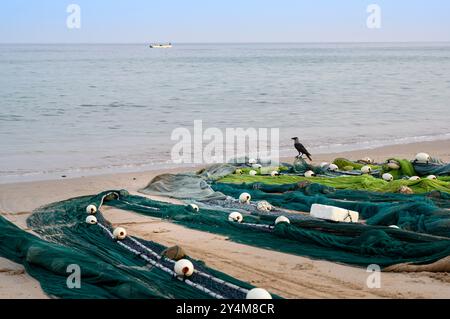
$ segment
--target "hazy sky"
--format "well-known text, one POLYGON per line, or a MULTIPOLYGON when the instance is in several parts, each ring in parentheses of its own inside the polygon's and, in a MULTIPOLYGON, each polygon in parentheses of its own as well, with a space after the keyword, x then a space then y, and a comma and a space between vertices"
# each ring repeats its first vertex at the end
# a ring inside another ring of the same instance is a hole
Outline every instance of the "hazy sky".
POLYGON ((309 42, 398 41, 450 41, 450 0, 373 0, 369 1, 359 0, 213 0, 31 0, 15 0, 0 2, 0 42, 31 42, 35 43, 68 42, 106 42, 110 43, 173 42, 309 42), (81 7, 81 29, 68 29, 66 25, 67 14, 66 7, 73 3, 81 7), (366 21, 369 14, 366 11, 368 4, 379 4, 381 11, 381 29, 367 29, 366 21))

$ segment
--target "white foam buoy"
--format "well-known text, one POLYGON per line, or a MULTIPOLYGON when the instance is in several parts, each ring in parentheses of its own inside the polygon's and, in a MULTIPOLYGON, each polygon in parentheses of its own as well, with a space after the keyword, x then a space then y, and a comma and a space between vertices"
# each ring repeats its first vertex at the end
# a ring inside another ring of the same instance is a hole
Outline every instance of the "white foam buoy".
POLYGON ((364 174, 370 174, 372 172, 372 168, 370 166, 366 165, 362 167, 361 168, 361 172, 364 174))
POLYGON ((232 222, 236 222, 241 223, 243 219, 243 217, 241 213, 237 212, 233 212, 229 214, 228 219, 228 220, 232 222))
POLYGON ((268 291, 262 288, 254 288, 250 290, 249 290, 246 296, 246 299, 272 299, 272 297, 268 291))
POLYGON ((330 165, 330 164, 326 162, 322 162, 321 164, 320 162, 320 167, 323 168, 324 168, 330 165))
POLYGON ((190 261, 186 259, 181 259, 174 263, 174 272, 179 276, 184 276, 188 277, 192 275, 194 271, 194 267, 191 261, 190 261))
POLYGON ((335 164, 331 164, 328 166, 328 170, 331 171, 337 171, 339 167, 335 164))
POLYGON ((388 168, 392 170, 396 170, 400 169, 400 165, 396 162, 391 161, 386 164, 388 168))
POLYGON ((248 164, 252 165, 257 163, 257 160, 253 158, 252 158, 248 160, 248 164))
POLYGON ((333 206, 324 205, 320 204, 314 204, 311 206, 310 215, 313 217, 340 222, 354 222, 352 223, 358 222, 359 216, 358 212, 345 209, 333 206))
POLYGON ((272 210, 272 205, 268 202, 264 200, 262 201, 257 202, 257 209, 260 211, 264 211, 266 212, 272 210))
POLYGON ((194 204, 189 204, 189 205, 194 212, 199 212, 199 208, 198 205, 194 204))
POLYGON ((401 228, 396 225, 391 225, 388 227, 396 229, 400 229, 401 228))
POLYGON ((425 178, 432 180, 436 180, 438 178, 434 175, 429 175, 425 178))
POLYGON ((314 177, 316 174, 311 170, 309 170, 305 172, 304 175, 304 176, 309 178, 310 177, 314 177))
POLYGON ((390 181, 394 180, 394 178, 392 174, 388 173, 384 173, 382 176, 383 180, 390 182, 390 181))
POLYGON ((91 215, 90 215, 86 217, 85 221, 87 224, 91 224, 92 225, 97 224, 97 218, 95 216, 91 215))
POLYGON ((253 176, 257 175, 257 171, 253 170, 250 170, 249 173, 250 176, 253 176))
POLYGON ((126 230, 122 227, 118 227, 114 229, 113 234, 114 238, 118 240, 122 240, 126 238, 127 234, 126 230))
POLYGON ((429 154, 421 152, 421 153, 416 154, 415 158, 415 162, 419 163, 428 164, 431 160, 431 156, 429 154))
POLYGON ((279 176, 279 172, 275 170, 270 173, 270 174, 272 177, 277 176, 279 176))
POLYGON ((422 179, 418 176, 413 176, 409 178, 409 181, 416 181, 422 179))
POLYGON ((86 212, 89 214, 95 214, 97 211, 97 207, 95 205, 91 204, 86 207, 86 212))
POLYGON ((245 192, 241 194, 240 193, 239 200, 242 203, 249 203, 251 199, 251 195, 248 193, 245 192))
POLYGON ((372 164, 373 162, 373 160, 369 157, 365 157, 361 160, 364 162, 368 164, 372 164))
POLYGON ((252 168, 255 169, 261 169, 262 167, 262 165, 260 164, 252 164, 252 168))
POLYGON ((277 217, 275 221, 275 225, 280 224, 278 223, 282 223, 284 222, 290 224, 290 220, 286 217, 284 216, 281 216, 277 217))
POLYGON ((242 174, 242 170, 240 169, 236 169, 235 172, 235 174, 239 174, 238 175, 242 174))

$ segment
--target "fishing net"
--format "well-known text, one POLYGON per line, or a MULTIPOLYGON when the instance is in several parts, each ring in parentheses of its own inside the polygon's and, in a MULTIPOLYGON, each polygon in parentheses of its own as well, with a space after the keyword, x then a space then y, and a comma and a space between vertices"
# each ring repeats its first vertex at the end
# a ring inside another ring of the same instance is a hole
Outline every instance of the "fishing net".
POLYGON ((0 255, 24 265, 28 273, 39 281, 44 291, 51 296, 63 298, 236 298, 243 299, 252 286, 208 267, 200 261, 189 258, 195 266, 195 272, 191 277, 183 278, 174 275, 174 261, 161 256, 167 248, 157 243, 129 236, 120 241, 114 239, 112 228, 99 211, 95 215, 99 223, 91 225, 85 222, 87 205, 94 204, 98 207, 103 203, 122 196, 127 197, 127 191, 111 191, 92 196, 79 197, 48 205, 38 209, 27 220, 29 227, 43 238, 43 240, 18 228, 4 219, 0 219, 0 255), (67 267, 74 264, 79 265, 81 272, 81 287, 69 289, 66 282, 68 276, 67 267))
POLYGON ((359 190, 365 190, 375 192, 394 193, 399 192, 402 186, 409 187, 415 193, 426 193, 435 190, 445 192, 450 192, 450 182, 443 179, 432 180, 424 178, 414 181, 401 179, 388 182, 370 175, 350 176, 326 177, 318 176, 309 178, 307 177, 294 175, 268 176, 255 176, 231 174, 218 181, 225 183, 233 183, 237 184, 242 183, 284 184, 289 184, 307 181, 320 184, 338 189, 359 190))
MULTIPOLYGON (((308 257, 365 266, 375 263, 381 266, 387 266, 399 263, 428 264, 450 255, 450 239, 380 226, 346 223, 337 223, 320 220, 298 214, 289 215, 292 223, 283 223, 273 224, 277 214, 253 213, 244 214, 244 221, 239 223, 228 220, 228 212, 223 210, 202 208, 198 214, 183 206, 163 203, 139 196, 127 195, 108 201, 108 205, 125 210, 129 210, 149 216, 161 218, 194 229, 227 236, 230 240, 250 245, 308 257)), ((218 205, 217 200, 212 205, 218 205)))
POLYGON ((433 192, 422 196, 418 195, 412 196, 400 194, 383 194, 367 192, 341 191, 318 184, 305 183, 285 185, 266 185, 261 183, 243 184, 235 184, 215 183, 212 187, 216 190, 233 197, 237 197, 243 192, 247 192, 251 195, 253 200, 265 200, 275 206, 302 212, 310 212, 311 206, 315 203, 343 208, 359 212, 360 216, 369 225, 387 226, 394 225, 410 231, 450 237, 450 213, 446 208, 450 205, 449 194, 433 192))
POLYGON ((449 176, 450 174, 450 163, 444 163, 441 161, 437 159, 432 159, 432 161, 428 163, 421 163, 413 162, 412 165, 413 165, 415 170, 419 176, 435 175, 438 176, 449 176))

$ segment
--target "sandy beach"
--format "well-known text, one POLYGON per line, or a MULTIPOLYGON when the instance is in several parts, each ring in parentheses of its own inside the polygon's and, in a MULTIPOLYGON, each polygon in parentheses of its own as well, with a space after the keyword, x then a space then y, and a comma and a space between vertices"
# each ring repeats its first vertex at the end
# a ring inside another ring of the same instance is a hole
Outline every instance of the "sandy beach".
MULTIPOLYGON (((116 209, 105 207, 103 211, 107 219, 117 225, 124 225, 134 235, 166 245, 182 245, 191 257, 203 260, 207 265, 242 280, 267 289, 285 298, 450 298, 450 273, 383 273, 381 277, 381 288, 369 289, 366 285, 368 274, 365 269, 276 252, 235 243, 221 236, 197 231, 156 219, 116 209), (197 245, 200 240, 203 245, 197 245)), ((0 185, 0 214, 27 231, 26 219, 34 209, 42 205, 78 196, 92 194, 109 189, 126 189, 133 193, 145 185, 155 176, 165 172, 179 172, 187 169, 181 168, 161 171, 156 170, 143 172, 115 174, 63 179, 0 185)), ((374 149, 313 156, 314 162, 331 161, 337 157, 356 159, 368 156, 378 162, 390 157, 412 159, 417 152, 426 152, 445 161, 450 161, 450 140, 439 141, 390 146, 374 149)), ((24 272, 23 267, 0 257, 0 298, 47 298, 40 288, 39 283, 24 272)))

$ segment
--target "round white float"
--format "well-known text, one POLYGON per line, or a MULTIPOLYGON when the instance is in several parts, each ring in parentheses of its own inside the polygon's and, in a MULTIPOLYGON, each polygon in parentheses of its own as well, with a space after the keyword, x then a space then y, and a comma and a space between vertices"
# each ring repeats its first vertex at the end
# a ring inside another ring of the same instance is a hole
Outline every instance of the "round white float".
POLYGON ((272 171, 270 175, 273 177, 276 176, 280 175, 279 174, 279 172, 277 171, 272 171))
POLYGON ((415 158, 415 162, 419 163, 423 163, 428 164, 431 160, 431 156, 429 154, 421 152, 421 153, 416 154, 415 158))
POLYGON ((260 211, 264 211, 266 212, 271 210, 272 209, 272 205, 268 202, 264 200, 263 201, 259 201, 257 204, 257 209, 260 211))
POLYGON ((91 224, 92 225, 97 224, 97 218, 95 216, 91 215, 90 215, 86 217, 85 221, 87 224, 91 224))
POLYGON ((194 271, 194 267, 191 261, 190 261, 186 259, 181 259, 174 263, 174 272, 179 276, 184 276, 188 277, 192 275, 194 271))
POLYGON ((287 217, 283 216, 280 216, 278 217, 277 217, 275 221, 275 225, 279 224, 280 223, 284 223, 282 222, 289 223, 290 225, 290 221, 287 217))
POLYGON ((228 220, 232 222, 236 222, 241 223, 243 219, 243 217, 241 213, 237 212, 233 212, 229 214, 228 219, 228 220))
POLYGON ((413 176, 408 179, 411 181, 415 181, 420 180, 420 177, 418 176, 413 176))
POLYGON ((433 180, 436 180, 438 178, 434 175, 429 175, 428 174, 427 179, 433 180))
POLYGON ((113 234, 114 238, 118 240, 122 240, 126 238, 127 234, 126 230, 122 227, 118 227, 114 229, 113 234))
POLYGON ((368 174, 372 172, 372 168, 370 166, 366 165, 366 166, 361 167, 361 172, 364 174, 368 174))
POLYGON ((97 207, 95 205, 91 204, 92 205, 88 205, 86 208, 86 212, 89 214, 95 214, 97 211, 97 207))
POLYGON ((268 291, 264 289, 260 288, 254 288, 247 292, 246 299, 272 299, 272 297, 268 291))
POLYGON ((249 203, 251 199, 251 197, 249 193, 242 193, 239 197, 239 201, 242 203, 249 203))
POLYGON ((252 165, 257 163, 257 160, 253 158, 251 158, 250 160, 249 158, 248 164, 252 165))
POLYGON ((309 178, 310 177, 314 177, 316 174, 311 170, 309 170, 305 172, 304 175, 304 176, 309 178))
POLYGON ((394 178, 392 174, 388 173, 384 173, 382 176, 382 177, 384 180, 389 182, 394 180, 394 178))
POLYGON ((331 164, 328 166, 328 170, 331 171, 337 171, 339 167, 335 164, 331 164))
POLYGON ((199 212, 199 206, 195 204, 191 204, 193 203, 189 204, 189 205, 192 210, 192 211, 197 212, 199 212))
POLYGON ((253 170, 250 170, 249 173, 250 176, 253 176, 257 175, 257 171, 253 170))

